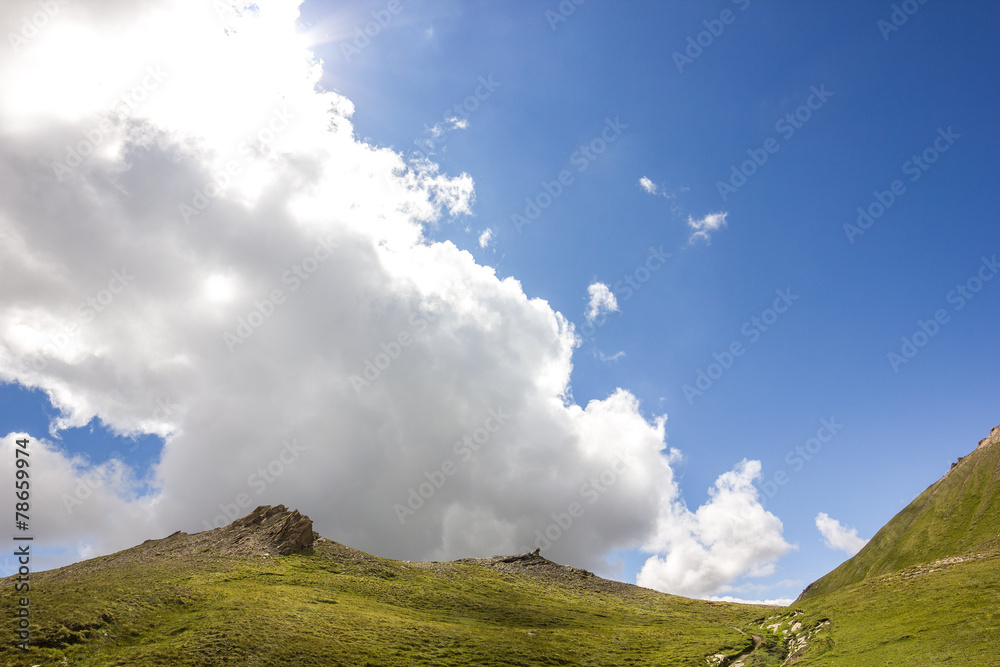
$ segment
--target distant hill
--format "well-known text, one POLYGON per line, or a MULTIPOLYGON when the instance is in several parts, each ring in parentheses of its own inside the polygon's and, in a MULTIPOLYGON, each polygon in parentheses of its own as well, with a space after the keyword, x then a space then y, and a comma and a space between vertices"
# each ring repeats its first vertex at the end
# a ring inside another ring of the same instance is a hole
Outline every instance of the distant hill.
POLYGON ((858 554, 805 589, 798 601, 806 600, 873 577, 901 571, 913 566, 947 558, 991 551, 1000 547, 1000 425, 978 444, 973 453, 959 459, 941 479, 929 487, 879 531, 858 554))
MULTIPOLYGON (((753 636, 739 629, 781 609, 687 599, 600 578, 584 570, 555 564, 536 553, 449 562, 407 562, 379 558, 316 535, 309 518, 280 506, 263 506, 226 527, 191 535, 180 532, 113 554, 31 576, 32 649, 26 654, 13 647, 13 633, 0 644, 0 666, 71 666, 283 665, 307 666, 504 665, 706 665, 710 655, 727 665, 740 655, 772 656, 765 664, 778 666, 785 654, 776 637, 753 636)), ((12 577, 0 581, 0 616, 13 620, 16 601, 12 577)))
POLYGON ((753 667, 1000 666, 1000 527, 1000 427, 892 520, 856 556, 808 587, 792 607, 786 608, 692 600, 606 579, 544 559, 538 552, 449 562, 407 562, 380 558, 318 536, 309 518, 283 506, 262 506, 228 526, 191 535, 180 532, 114 554, 31 575, 30 651, 14 647, 13 625, 20 598, 14 576, 0 580, 0 611, 11 633, 0 645, 2 667, 166 667, 204 665, 387 666, 431 665, 528 667, 533 665, 753 667))

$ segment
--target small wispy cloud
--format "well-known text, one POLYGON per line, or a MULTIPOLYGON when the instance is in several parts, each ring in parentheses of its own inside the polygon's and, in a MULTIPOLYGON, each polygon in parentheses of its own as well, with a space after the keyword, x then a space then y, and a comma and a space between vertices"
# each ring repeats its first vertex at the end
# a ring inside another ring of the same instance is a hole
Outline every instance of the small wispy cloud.
POLYGON ((478 243, 481 248, 488 248, 492 241, 494 237, 494 233, 492 229, 488 228, 481 233, 478 239, 478 243))
POLYGON ((690 188, 686 186, 675 188, 671 191, 666 188, 661 184, 657 184, 651 179, 644 175, 639 179, 638 184, 643 191, 650 195, 659 196, 672 200, 676 198, 679 193, 687 192, 690 188))
POLYGON ((456 129, 467 129, 469 125, 468 119, 457 116, 453 116, 442 121, 427 129, 426 131, 432 138, 436 139, 456 129))
POLYGON ((697 240, 703 240, 707 243, 710 242, 710 234, 718 230, 727 226, 727 212, 715 212, 707 215, 700 219, 696 219, 689 216, 687 224, 693 231, 689 239, 689 243, 693 243, 697 240))
POLYGON ((611 312, 617 312, 619 309, 616 298, 607 285, 602 283, 593 283, 588 288, 588 292, 590 296, 589 303, 585 315, 588 322, 592 322, 604 313, 611 312))
POLYGON ((449 116, 430 127, 425 127, 424 135, 414 142, 427 157, 435 155, 440 151, 446 150, 445 144, 448 134, 456 130, 463 130, 469 128, 469 119, 457 116, 449 116))
POLYGON ((858 537, 856 528, 848 529, 837 520, 822 512, 816 516, 815 521, 817 528, 822 535, 826 546, 832 549, 843 551, 853 557, 869 541, 858 537))
POLYGON ((621 358, 625 356, 625 351, 619 351, 612 355, 606 355, 602 352, 598 351, 596 353, 599 359, 603 362, 611 362, 616 361, 621 358))

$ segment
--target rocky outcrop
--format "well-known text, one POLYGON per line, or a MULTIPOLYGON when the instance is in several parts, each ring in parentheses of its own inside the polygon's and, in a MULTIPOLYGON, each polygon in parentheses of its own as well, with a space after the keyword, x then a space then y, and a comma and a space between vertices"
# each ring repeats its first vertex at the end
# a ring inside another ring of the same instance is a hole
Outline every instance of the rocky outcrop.
POLYGON ((265 559, 318 548, 338 559, 350 559, 355 562, 372 557, 321 537, 315 532, 310 518, 283 505, 271 506, 263 505, 226 526, 191 534, 179 530, 164 538, 147 540, 138 546, 105 558, 89 560, 91 568, 101 569, 125 561, 148 562, 161 559, 210 559, 218 557, 245 556, 265 559))
POLYGON ((1000 442, 1000 425, 999 425, 991 430, 990 435, 979 442, 978 448, 981 448, 995 444, 1000 442))
MULTIPOLYGON (((979 441, 976 451, 1000 442, 1000 426, 992 428, 989 436, 979 441)), ((963 460, 967 459, 970 455, 958 457, 957 461, 951 464, 951 470, 954 470, 963 460)))
POLYGON ((297 511, 290 511, 283 505, 276 506, 259 506, 249 514, 220 529, 218 537, 219 548, 223 553, 246 554, 268 553, 286 555, 310 547, 319 535, 313 532, 311 519, 297 511))
POLYGON ((464 558, 452 562, 460 564, 476 564, 507 574, 525 575, 573 588, 581 589, 630 597, 641 597, 649 594, 660 595, 655 592, 635 585, 604 579, 587 570, 558 564, 543 557, 538 548, 530 552, 514 555, 485 558, 464 558))

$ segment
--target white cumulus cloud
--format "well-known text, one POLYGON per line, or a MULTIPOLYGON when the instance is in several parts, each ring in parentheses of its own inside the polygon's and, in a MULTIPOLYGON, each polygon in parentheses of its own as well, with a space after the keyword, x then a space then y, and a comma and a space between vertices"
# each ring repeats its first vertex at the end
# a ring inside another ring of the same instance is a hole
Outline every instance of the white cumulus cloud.
POLYGON ((868 540, 859 537, 856 528, 847 529, 839 521, 822 512, 815 517, 815 524, 822 536, 827 547, 845 552, 850 556, 853 556, 864 547, 868 540))
MULTIPOLYGON (((760 507, 747 480, 760 466, 748 461, 720 477, 709 503, 690 513, 675 482, 663 415, 645 417, 634 395, 623 388, 581 407, 569 399, 572 359, 579 340, 565 317, 453 244, 427 240, 424 226, 472 212, 474 180, 357 138, 349 99, 321 88, 322 66, 295 30, 298 0, 257 0, 255 11, 216 11, 223 3, 171 0, 144 3, 73 0, 0 66, 0 381, 43 390, 57 410, 53 432, 99 419, 118 434, 159 434, 165 443, 151 468, 136 469, 127 456, 109 461, 68 454, 52 433, 5 434, 0 453, 0 480, 13 480, 13 440, 28 436, 47 481, 34 491, 32 517, 37 539, 52 548, 37 565, 52 567, 167 535, 224 523, 260 504, 285 504, 312 516, 318 533, 385 557, 438 560, 514 552, 552 534, 546 557, 599 571, 611 552, 643 546, 653 555, 640 577, 646 585, 689 594, 721 593, 733 577, 763 573, 786 548, 779 521, 760 507), (585 508, 564 531, 550 522, 575 502, 585 508)), ((13 32, 39 7, 33 0, 11 0, 0 7, 0 27, 13 32)), ((618 308, 604 285, 590 291, 592 316, 618 308)))
POLYGON ((644 176, 639 179, 640 187, 646 192, 653 195, 657 194, 659 189, 657 185, 651 180, 648 177, 644 176))
POLYGON ((478 239, 478 243, 481 248, 487 248, 491 243, 493 239, 494 235, 493 230, 488 228, 481 233, 478 239))
POLYGON ((644 549, 664 554, 649 557, 637 577, 638 584, 663 591, 693 597, 700 597, 725 593, 730 582, 740 577, 766 576, 773 572, 775 561, 793 548, 782 538, 782 521, 763 508, 753 481, 761 476, 760 461, 744 460, 731 471, 720 476, 710 490, 710 499, 693 513, 682 503, 674 502, 660 513, 658 531, 644 549))
POLYGON ((760 605, 787 606, 794 602, 794 598, 755 599, 746 599, 727 595, 723 596, 711 596, 707 599, 714 601, 739 603, 740 604, 760 605))

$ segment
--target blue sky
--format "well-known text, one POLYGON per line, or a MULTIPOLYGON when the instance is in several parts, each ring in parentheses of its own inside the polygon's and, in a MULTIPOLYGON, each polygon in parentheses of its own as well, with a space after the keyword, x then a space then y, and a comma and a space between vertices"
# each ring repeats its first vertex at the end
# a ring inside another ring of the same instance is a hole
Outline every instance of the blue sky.
MULTIPOLYGON (((731 578, 731 587, 680 592, 785 600, 841 562, 852 549, 830 549, 816 525, 822 512, 866 540, 997 424, 996 339, 1000 300, 995 169, 999 10, 992 3, 903 3, 912 15, 892 3, 688 2, 426 2, 303 3, 298 25, 323 67, 319 86, 352 101, 355 139, 414 159, 419 148, 451 179, 466 174, 474 183, 474 200, 465 211, 423 222, 426 243, 450 242, 501 278, 516 278, 528 299, 539 298, 581 330, 587 323, 588 287, 604 283, 616 297, 617 310, 604 310, 572 355, 571 402, 583 407, 623 389, 633 394, 647 423, 664 414, 666 446, 681 452, 670 465, 685 505, 693 511, 711 500, 713 483, 744 459, 761 461, 758 491, 763 507, 781 520, 787 548, 767 575, 731 578), (650 247, 670 256, 655 271, 644 272, 650 247), (528 200, 546 204, 529 224, 518 224, 528 200), (800 450, 819 432, 827 442, 806 461, 800 450), (891 361, 915 337, 922 344, 905 363, 891 361), (694 225, 708 218, 725 223, 696 237, 694 225), (872 224, 858 232, 859 207, 872 213, 872 224), (717 376, 695 395, 699 371, 717 376), (367 24, 373 35, 366 41, 355 39, 367 24), (621 287, 630 275, 642 289, 621 287), (735 343, 741 356, 725 357, 735 343)), ((130 440, 125 418, 92 402, 75 412, 86 427, 64 430, 58 445, 99 465, 116 451, 141 482, 133 496, 151 493, 163 434, 198 429, 192 422, 130 440)), ((48 421, 57 413, 41 390, 18 389, 9 371, 0 390, 0 430, 50 438, 48 421)), ((608 543, 602 555, 621 560, 603 573, 634 582, 650 552, 608 543)), ((337 538, 371 550, 388 541, 346 529, 337 538)), ((35 376, 36 387, 63 386, 35 376)), ((453 372, 477 374, 474 362, 453 372)))
MULTIPOLYGON (((807 581, 826 573, 845 556, 825 549, 812 521, 818 511, 827 511, 869 537, 987 433, 997 419, 995 382, 1000 283, 990 282, 958 313, 945 297, 1000 249, 994 162, 999 147, 994 116, 998 55, 991 37, 999 16, 989 3, 927 4, 885 39, 878 21, 891 21, 892 3, 746 3, 606 3, 586 2, 552 29, 545 12, 559 10, 553 3, 464 3, 447 13, 426 4, 408 3, 398 22, 349 63, 334 43, 321 53, 328 65, 325 80, 355 101, 358 132, 401 150, 408 149, 452 106, 475 92, 478 77, 491 75, 503 85, 469 115, 469 128, 451 132, 436 159, 448 172, 470 172, 478 183, 474 222, 440 226, 434 237, 450 239, 582 325, 587 283, 614 283, 643 263, 648 246, 664 246, 672 259, 581 348, 574 360, 573 393, 579 403, 626 386, 642 400, 644 412, 668 414, 668 441, 688 456, 682 469, 688 504, 699 504, 720 469, 745 456, 762 460, 765 475, 786 468, 785 455, 814 435, 824 417, 835 417, 845 429, 769 501, 801 546, 782 563, 807 581), (537 220, 518 234, 510 218, 563 169, 576 149, 597 136, 606 117, 619 118, 630 127, 537 220), (750 342, 739 330, 787 287, 801 299, 703 395, 688 403, 681 388, 733 341, 750 342), (886 355, 942 307, 952 318, 913 360, 894 372, 886 355), (781 147, 724 203, 716 185, 771 136, 781 147), (907 190, 875 224, 850 244, 845 227, 899 178, 907 190), (736 19, 679 73, 672 57, 727 8, 736 19), (961 136, 915 181, 902 165, 933 145, 941 127, 961 136), (707 243, 688 244, 687 219, 726 211, 728 225, 707 243), (814 85, 833 93, 793 134, 774 125, 806 102, 814 85), (485 227, 496 229, 496 248, 479 249, 477 235, 485 227), (638 186, 645 176, 674 198, 649 196, 638 186), (610 364, 599 359, 620 350, 627 354, 610 364)), ((355 3, 358 24, 380 3, 355 3)), ((322 2, 305 14, 323 16, 322 2)))

